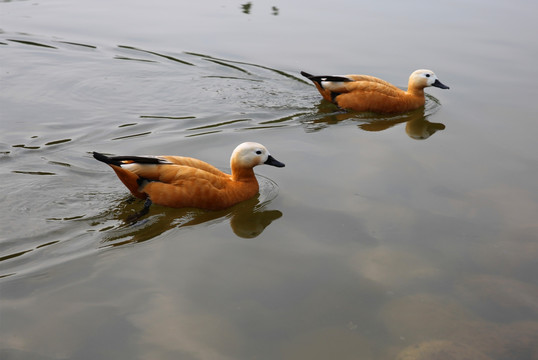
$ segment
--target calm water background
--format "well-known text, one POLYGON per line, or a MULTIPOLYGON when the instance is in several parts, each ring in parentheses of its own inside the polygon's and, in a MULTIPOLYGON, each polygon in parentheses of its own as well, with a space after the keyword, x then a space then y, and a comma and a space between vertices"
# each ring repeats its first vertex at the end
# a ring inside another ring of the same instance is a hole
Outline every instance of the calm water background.
POLYGON ((0 242, 0 358, 11 359, 436 359, 442 351, 451 359, 538 359, 538 183, 536 78, 538 2, 532 1, 332 1, 251 1, 94 1, 0 1, 0 192, 2 219, 0 242), (226 170, 231 150, 241 141, 261 141, 286 168, 259 167, 260 196, 223 212, 168 209, 155 206, 145 220, 132 227, 123 220, 142 205, 132 200, 110 169, 90 157, 93 150, 116 154, 173 154, 198 157, 226 170), (328 74, 360 73, 376 75, 405 88, 408 75, 417 68, 431 68, 451 90, 428 89, 426 109, 395 117, 343 113, 321 101, 316 89, 299 77, 299 70, 328 74))

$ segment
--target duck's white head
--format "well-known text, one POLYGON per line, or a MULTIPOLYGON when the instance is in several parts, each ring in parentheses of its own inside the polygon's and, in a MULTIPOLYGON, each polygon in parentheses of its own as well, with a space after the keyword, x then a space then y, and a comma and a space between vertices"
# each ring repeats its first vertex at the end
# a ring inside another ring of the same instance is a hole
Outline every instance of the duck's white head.
POLYGON ((237 146, 233 152, 230 160, 232 170, 236 167, 251 168, 255 166, 264 164, 279 167, 283 167, 286 165, 272 157, 266 147, 258 143, 252 142, 246 142, 237 146))
POLYGON ((449 87, 441 83, 433 71, 424 69, 414 71, 410 76, 409 81, 409 87, 422 88, 432 86, 437 87, 443 89, 449 89, 449 87))

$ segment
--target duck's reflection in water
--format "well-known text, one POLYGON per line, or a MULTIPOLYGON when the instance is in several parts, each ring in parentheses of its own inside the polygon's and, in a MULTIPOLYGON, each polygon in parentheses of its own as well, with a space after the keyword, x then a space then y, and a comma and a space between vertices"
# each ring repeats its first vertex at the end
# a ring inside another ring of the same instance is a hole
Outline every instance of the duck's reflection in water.
POLYGON ((315 116, 315 119, 308 119, 302 123, 309 131, 318 131, 329 125, 336 124, 347 120, 351 120, 360 122, 358 127, 365 131, 374 132, 382 131, 393 127, 402 123, 406 123, 405 131, 410 138, 417 140, 425 140, 438 131, 445 129, 445 125, 441 123, 431 122, 427 118, 432 115, 439 109, 440 105, 439 101, 431 95, 426 94, 427 101, 425 107, 402 114, 392 115, 383 115, 371 113, 362 113, 343 111, 335 111, 335 106, 327 101, 323 100, 318 107, 318 112, 315 116))
POLYGON ((234 234, 242 238, 254 238, 261 234, 267 226, 284 214, 278 210, 269 210, 265 208, 276 194, 276 187, 268 190, 266 184, 271 181, 259 176, 260 184, 260 193, 254 197, 221 211, 210 211, 190 208, 184 209, 179 209, 156 206, 152 207, 148 215, 133 224, 126 220, 143 206, 143 201, 132 198, 128 198, 118 202, 117 207, 110 210, 104 215, 105 221, 112 220, 117 224, 119 219, 119 225, 108 226, 100 230, 104 233, 103 246, 118 246, 130 243, 144 242, 162 234, 171 229, 193 226, 203 224, 209 225, 229 220, 231 228, 234 234))
POLYGON ((361 129, 368 131, 382 131, 401 123, 406 123, 405 130, 408 136, 416 140, 425 140, 439 130, 445 129, 445 125, 441 123, 436 123, 428 121, 423 109, 421 109, 405 115, 392 118, 380 119, 374 120, 358 125, 361 129))

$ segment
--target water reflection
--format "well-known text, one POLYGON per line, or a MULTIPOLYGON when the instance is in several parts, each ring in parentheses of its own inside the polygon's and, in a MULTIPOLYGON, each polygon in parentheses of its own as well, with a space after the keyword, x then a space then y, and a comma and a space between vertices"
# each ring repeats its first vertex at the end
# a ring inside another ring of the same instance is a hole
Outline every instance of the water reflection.
MULTIPOLYGON (((248 2, 244 4, 241 4, 241 9, 242 13, 246 14, 250 14, 252 7, 252 2, 248 2)), ((277 16, 279 13, 279 8, 275 6, 272 6, 271 9, 271 15, 277 16)))
POLYGON ((538 324, 534 321, 526 321, 506 323, 497 323, 486 321, 469 313, 466 309, 459 304, 442 297, 426 293, 420 293, 396 298, 383 306, 381 310, 381 321, 386 325, 388 336, 397 339, 404 340, 412 345, 401 350, 396 359, 400 360, 407 359, 528 359, 534 358, 530 354, 536 352, 536 343, 538 324), (405 333, 405 340, 401 337, 405 333))
POLYGON ((349 111, 335 111, 335 105, 322 99, 318 107, 318 112, 315 119, 308 119, 302 123, 311 131, 318 131, 330 125, 336 124, 348 120, 353 120, 361 122, 358 127, 365 131, 373 132, 377 132, 389 129, 399 124, 406 123, 405 131, 410 138, 417 140, 424 140, 428 138, 438 131, 445 129, 445 125, 441 123, 431 122, 427 119, 438 110, 440 106, 439 100, 430 95, 426 95, 428 101, 425 107, 405 113, 390 116, 371 113, 360 113, 349 111))
POLYGON ((251 11, 252 3, 250 2, 248 2, 244 4, 241 4, 241 8, 243 13, 248 14, 250 14, 250 9, 251 11))
POLYGON ((209 211, 191 208, 181 209, 153 206, 150 210, 149 216, 140 220, 132 225, 127 219, 142 208, 142 202, 130 197, 124 201, 120 201, 117 206, 104 214, 105 222, 102 214, 98 220, 102 225, 109 220, 121 220, 120 226, 106 225, 99 231, 105 232, 104 242, 106 246, 117 246, 129 243, 136 243, 146 241, 175 228, 186 227, 203 224, 212 224, 221 222, 229 219, 231 228, 234 234, 242 238, 254 238, 258 236, 274 221, 282 217, 282 212, 278 210, 269 210, 265 208, 277 193, 276 184, 266 178, 260 177, 260 193, 256 196, 227 209, 219 211, 209 211))

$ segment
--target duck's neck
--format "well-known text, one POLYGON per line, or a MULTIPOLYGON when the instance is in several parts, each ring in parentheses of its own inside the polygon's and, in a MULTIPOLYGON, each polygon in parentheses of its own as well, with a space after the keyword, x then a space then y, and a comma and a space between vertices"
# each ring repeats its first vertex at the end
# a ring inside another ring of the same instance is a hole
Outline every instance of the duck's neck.
POLYGON ((424 97, 424 89, 414 88, 409 88, 408 90, 407 88, 407 93, 414 96, 424 97))
POLYGON ((240 181, 244 182, 249 181, 256 181, 256 178, 253 170, 254 169, 250 168, 232 167, 232 179, 235 181, 240 181))
POLYGON ((408 85, 408 88, 407 93, 412 95, 415 96, 423 97, 424 95, 424 88, 415 86, 414 84, 410 82, 408 85))

